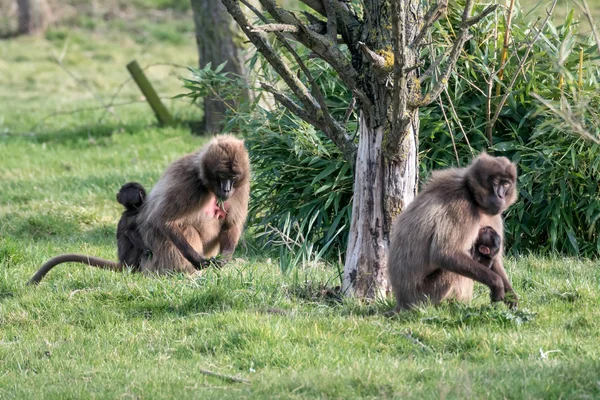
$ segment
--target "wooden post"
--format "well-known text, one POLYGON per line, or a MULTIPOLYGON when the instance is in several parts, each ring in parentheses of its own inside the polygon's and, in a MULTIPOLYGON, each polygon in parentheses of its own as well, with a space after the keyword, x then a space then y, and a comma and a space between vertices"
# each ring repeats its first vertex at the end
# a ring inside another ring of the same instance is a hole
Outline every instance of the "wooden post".
POLYGON ((173 118, 158 96, 156 92, 137 62, 134 60, 127 65, 127 68, 134 80, 143 93, 154 112, 160 124, 164 126, 173 124, 173 118))

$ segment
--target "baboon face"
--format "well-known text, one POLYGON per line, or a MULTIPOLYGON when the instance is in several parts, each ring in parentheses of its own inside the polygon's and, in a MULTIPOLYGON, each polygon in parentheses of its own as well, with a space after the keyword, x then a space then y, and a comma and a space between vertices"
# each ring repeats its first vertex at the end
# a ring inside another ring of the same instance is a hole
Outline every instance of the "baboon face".
POLYGON ((484 153, 472 164, 468 173, 468 181, 476 201, 481 209, 487 214, 492 215, 496 215, 502 212, 516 200, 516 167, 505 157, 492 157, 484 153))
POLYGON ((139 208, 144 201, 146 196, 146 193, 144 189, 140 184, 134 182, 130 182, 122 186, 116 197, 118 202, 127 208, 139 208))
POLYGON ((500 249, 501 243, 501 238, 492 227, 487 226, 480 228, 478 237, 475 245, 479 253, 486 256, 491 259, 497 255, 500 249))
POLYGON ((249 178, 249 173, 250 167, 247 153, 242 142, 237 141, 235 142, 223 140, 224 141, 218 141, 208 148, 203 158, 204 175, 207 180, 208 185, 214 192, 217 197, 225 201, 232 196, 236 188, 245 183, 249 178))

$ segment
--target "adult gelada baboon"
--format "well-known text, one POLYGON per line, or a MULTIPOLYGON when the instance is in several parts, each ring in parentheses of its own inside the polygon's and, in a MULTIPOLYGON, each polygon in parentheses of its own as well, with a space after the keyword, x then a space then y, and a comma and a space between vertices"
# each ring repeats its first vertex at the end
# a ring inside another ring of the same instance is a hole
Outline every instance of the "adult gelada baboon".
MULTIPOLYGON (((172 163, 147 197, 136 218, 136 222, 145 248, 151 251, 140 259, 139 271, 163 273, 173 271, 192 273, 209 265, 211 258, 220 252, 224 257, 216 263, 221 264, 230 259, 237 245, 246 219, 250 189, 250 167, 248 154, 242 141, 230 135, 221 135, 216 137, 203 148, 172 163)), ((64 262, 80 262, 105 269, 122 270, 124 264, 85 255, 67 254, 50 259, 29 282, 37 284, 52 267, 64 262)))
POLYGON ((498 233, 490 226, 480 228, 478 236, 470 252, 474 260, 489 268, 492 267, 494 259, 498 254, 502 247, 502 239, 498 233))
POLYGON ((229 261, 238 243, 247 215, 250 187, 250 167, 248 154, 242 141, 230 135, 221 135, 216 137, 206 146, 198 152, 187 155, 171 164, 151 192, 138 217, 139 228, 144 242, 152 252, 152 257, 142 257, 141 267, 142 271, 162 273, 169 271, 178 271, 190 273, 207 266, 210 262, 210 258, 221 252, 224 261, 229 261))
POLYGON ((394 223, 390 245, 389 272, 390 281, 397 300, 397 310, 414 306, 426 302, 436 304, 445 299, 452 298, 462 301, 471 301, 473 290, 473 279, 491 288, 491 302, 504 301, 511 307, 516 306, 516 296, 504 270, 501 249, 495 258, 490 269, 471 258, 470 250, 478 236, 481 227, 490 226, 503 238, 503 224, 501 213, 516 200, 516 166, 504 157, 493 157, 483 153, 466 168, 453 168, 433 172, 431 178, 419 194, 394 223), (510 296, 505 296, 510 291, 510 296))

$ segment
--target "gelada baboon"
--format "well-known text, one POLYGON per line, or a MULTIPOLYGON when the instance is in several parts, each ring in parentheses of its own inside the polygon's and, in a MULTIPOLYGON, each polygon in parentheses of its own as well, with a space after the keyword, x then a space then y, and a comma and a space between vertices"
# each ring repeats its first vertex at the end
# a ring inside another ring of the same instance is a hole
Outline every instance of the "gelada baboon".
POLYGON ((116 233, 119 263, 112 261, 86 255, 72 254, 67 254, 55 257, 44 264, 28 282, 30 284, 37 284, 56 265, 67 262, 77 262, 105 269, 120 271, 126 266, 132 268, 134 271, 139 270, 140 260, 142 256, 148 252, 145 248, 140 236, 136 219, 140 208, 144 202, 146 195, 145 189, 138 182, 129 182, 122 186, 116 196, 117 201, 125 207, 118 224, 116 233))
POLYGON ((471 301, 474 280, 487 285, 491 290, 491 302, 504 301, 510 306, 516 306, 516 298, 503 266, 501 248, 490 269, 471 258, 470 250, 478 235, 481 227, 490 226, 503 238, 503 224, 501 213, 516 200, 516 166, 504 157, 493 157, 483 153, 466 168, 452 168, 435 172, 420 193, 394 223, 390 245, 389 274, 391 284, 396 297, 398 310, 427 302, 437 304, 445 299, 452 298, 462 301, 471 301), (510 291, 510 296, 504 297, 510 291))
POLYGON ((142 256, 151 254, 142 241, 138 228, 137 217, 146 197, 146 192, 142 185, 136 182, 129 182, 121 187, 116 197, 118 202, 123 205, 125 209, 117 226, 117 236, 118 258, 121 263, 138 271, 142 256))
MULTIPOLYGON (((212 257, 221 252, 223 256, 218 265, 230 259, 238 243, 247 214, 250 186, 250 168, 248 154, 242 141, 228 135, 221 135, 216 137, 203 148, 172 163, 147 197, 136 219, 144 247, 150 250, 149 254, 141 258, 139 271, 163 273, 173 271, 192 273, 209 265, 212 257)), ((47 262, 29 282, 36 283, 54 266, 64 262, 81 262, 106 269, 123 270, 123 264, 88 256, 68 254, 56 257, 47 262)))
POLYGON ((138 217, 139 227, 143 241, 152 252, 152 257, 142 257, 141 267, 142 271, 163 273, 169 271, 178 271, 192 273, 209 265, 211 258, 220 252, 223 257, 218 263, 228 261, 232 256, 242 232, 247 214, 250 189, 250 167, 248 154, 242 141, 230 135, 222 135, 216 137, 206 146, 198 152, 186 156, 171 164, 149 195, 138 217))
POLYGON ((489 268, 492 267, 494 259, 498 254, 502 246, 502 239, 492 227, 488 226, 480 228, 478 236, 470 252, 474 260, 489 268))

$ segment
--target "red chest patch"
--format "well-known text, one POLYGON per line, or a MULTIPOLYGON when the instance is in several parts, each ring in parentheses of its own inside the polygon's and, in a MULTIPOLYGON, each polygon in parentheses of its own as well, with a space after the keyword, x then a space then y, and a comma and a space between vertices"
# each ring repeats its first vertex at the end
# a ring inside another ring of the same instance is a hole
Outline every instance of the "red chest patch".
POLYGON ((218 202, 216 196, 212 195, 211 196, 208 203, 204 208, 203 211, 206 216, 213 218, 219 219, 223 219, 226 217, 228 208, 229 208, 229 204, 226 202, 221 203, 220 207, 218 202))

